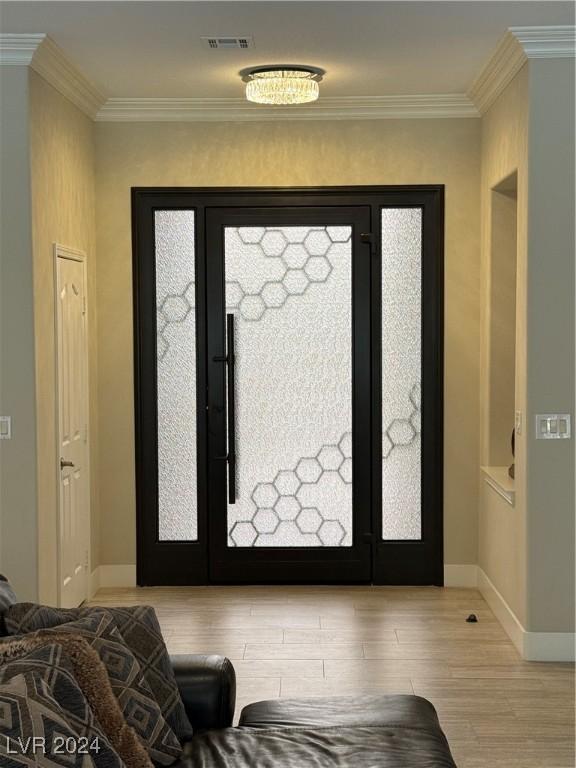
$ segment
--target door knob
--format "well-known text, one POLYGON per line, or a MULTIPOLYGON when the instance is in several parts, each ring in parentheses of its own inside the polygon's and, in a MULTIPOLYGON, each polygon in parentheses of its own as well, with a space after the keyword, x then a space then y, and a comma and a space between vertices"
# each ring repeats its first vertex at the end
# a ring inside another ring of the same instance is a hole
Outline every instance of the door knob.
POLYGON ((71 461, 67 461, 61 458, 60 461, 60 468, 62 469, 66 467, 74 467, 74 463, 71 461))

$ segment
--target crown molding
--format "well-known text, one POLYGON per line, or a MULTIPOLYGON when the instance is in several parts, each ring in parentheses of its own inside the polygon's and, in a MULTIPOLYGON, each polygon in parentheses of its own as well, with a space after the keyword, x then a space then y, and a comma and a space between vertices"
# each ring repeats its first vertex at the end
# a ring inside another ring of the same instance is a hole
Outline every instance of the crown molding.
POLYGON ((437 94, 433 95, 407 95, 376 97, 325 97, 305 106, 269 107, 252 104, 241 98, 109 98, 96 115, 96 121, 237 121, 241 122, 283 120, 345 120, 472 117, 479 117, 479 112, 466 94, 437 94))
POLYGON ((508 29, 522 47, 527 58, 575 58, 576 38, 576 26, 569 26, 528 27, 512 27, 508 29))
POLYGON ((5 65, 26 66, 30 65, 35 54, 38 48, 46 38, 46 35, 41 33, 35 34, 16 34, 2 33, 0 36, 0 65, 5 65))
POLYGON ((32 68, 62 94, 66 97, 91 118, 95 118, 105 100, 105 96, 65 57, 62 50, 47 36, 38 49, 31 63, 32 68))
POLYGON ((488 62, 473 82, 468 92, 470 99, 476 106, 480 113, 484 113, 494 102, 520 70, 527 60, 524 51, 513 34, 508 31, 496 48, 488 62))
POLYGON ((0 65, 14 65, 29 66, 93 120, 106 98, 67 58, 59 47, 46 34, 0 34, 0 65))
POLYGON ((549 26, 547 27, 511 27, 499 43, 490 59, 471 85, 468 95, 481 114, 490 107, 528 60, 535 58, 566 58, 575 56, 576 26, 549 26))
POLYGON ((466 94, 403 95, 374 97, 325 97, 312 104, 286 107, 269 107, 251 104, 242 98, 106 98, 66 57, 58 46, 46 34, 0 34, 0 65, 30 66, 86 114, 97 121, 231 121, 312 120, 344 120, 434 118, 476 118, 487 110, 527 61, 534 58, 566 58, 575 56, 576 26, 549 26, 544 27, 511 27, 498 45, 495 51, 466 94))

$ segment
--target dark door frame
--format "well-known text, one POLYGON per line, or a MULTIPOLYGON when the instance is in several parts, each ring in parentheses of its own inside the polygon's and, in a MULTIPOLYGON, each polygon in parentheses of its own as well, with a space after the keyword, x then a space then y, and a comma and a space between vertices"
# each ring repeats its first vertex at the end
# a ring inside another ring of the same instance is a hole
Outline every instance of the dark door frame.
MULTIPOLYGON (((422 255, 422 539, 418 541, 382 541, 379 508, 381 493, 381 404, 378 397, 380 387, 381 313, 380 281, 372 278, 371 336, 372 366, 366 373, 371 382, 372 446, 370 496, 372 528, 364 543, 372 546, 372 575, 365 580, 378 584, 443 584, 443 344, 444 310, 443 289, 444 185, 419 185, 411 186, 297 188, 132 188, 132 201, 135 412, 137 533, 137 584, 210 584, 208 553, 209 536, 208 513, 209 489, 208 484, 207 359, 206 291, 197 291, 196 313, 197 341, 198 536, 197 542, 159 542, 157 528, 158 484, 157 480, 155 255, 154 250, 154 210, 195 209, 196 223, 196 285, 206 285, 206 236, 207 210, 211 208, 369 207, 372 237, 363 239, 370 246, 372 275, 380 275, 380 210, 385 207, 420 207, 423 212, 422 255)), ((352 580, 344 573, 329 581, 347 583, 352 580)), ((269 581, 280 583, 278 576, 269 581)))
POLYGON ((222 364, 213 360, 225 357, 223 288, 225 280, 224 231, 225 226, 307 226, 352 225, 352 261, 351 265, 352 309, 352 390, 353 474, 353 544, 349 547, 228 547, 225 464, 221 461, 209 461, 209 496, 211 500, 209 570, 211 580, 215 582, 258 583, 334 583, 336 573, 338 582, 365 583, 371 581, 371 573, 370 438, 370 381, 364 372, 370 370, 370 332, 371 320, 369 303, 371 270, 369 243, 363 242, 362 233, 370 231, 370 209, 366 206, 324 206, 306 206, 209 208, 207 217, 206 234, 210 251, 210 263, 207 267, 208 325, 208 387, 210 394, 209 415, 209 456, 222 456, 227 452, 224 373, 222 364))

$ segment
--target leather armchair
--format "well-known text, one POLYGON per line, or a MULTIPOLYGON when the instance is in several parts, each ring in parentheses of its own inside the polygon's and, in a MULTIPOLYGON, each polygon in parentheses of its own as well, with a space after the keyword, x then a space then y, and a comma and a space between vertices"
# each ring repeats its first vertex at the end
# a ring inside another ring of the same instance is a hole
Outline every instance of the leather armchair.
POLYGON ((236 696, 236 679, 233 666, 227 658, 217 655, 200 655, 185 654, 170 656, 177 682, 188 717, 195 731, 230 727, 233 720, 236 696))
POLYGON ((195 732, 193 737, 185 743, 183 757, 172 768, 310 768, 442 768, 456 768, 433 706, 427 700, 411 695, 302 699, 278 699, 254 703, 243 709, 239 727, 232 727, 236 689, 234 668, 228 659, 215 655, 181 655, 171 657, 174 671, 187 713, 195 732))

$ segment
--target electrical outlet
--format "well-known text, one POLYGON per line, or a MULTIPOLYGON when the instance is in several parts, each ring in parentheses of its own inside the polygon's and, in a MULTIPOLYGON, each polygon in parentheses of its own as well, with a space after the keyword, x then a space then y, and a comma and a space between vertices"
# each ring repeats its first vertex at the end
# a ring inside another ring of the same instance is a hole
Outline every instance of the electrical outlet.
POLYGON ((11 417, 7 416, 0 416, 0 439, 11 439, 11 417))
POLYGON ((571 418, 569 414, 536 414, 536 439, 569 439, 571 436, 571 418))

